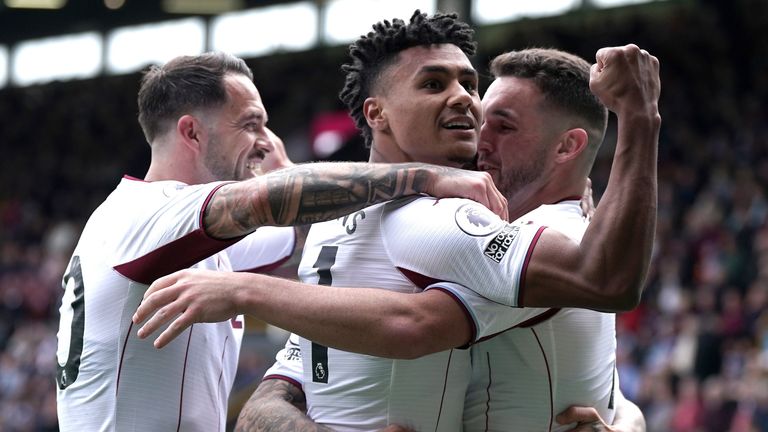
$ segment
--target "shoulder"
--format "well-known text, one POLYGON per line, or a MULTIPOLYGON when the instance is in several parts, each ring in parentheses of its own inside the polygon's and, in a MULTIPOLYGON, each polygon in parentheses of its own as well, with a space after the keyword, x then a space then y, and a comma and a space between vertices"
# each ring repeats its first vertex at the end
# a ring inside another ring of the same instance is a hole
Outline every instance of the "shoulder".
POLYGON ((399 200, 389 203, 382 214, 382 226, 385 231, 393 229, 401 229, 405 226, 411 227, 411 231, 428 232, 436 230, 451 230, 464 233, 473 236, 485 236, 497 230, 505 222, 483 205, 470 200, 458 198, 448 198, 438 199, 431 197, 419 197, 403 200, 399 200))

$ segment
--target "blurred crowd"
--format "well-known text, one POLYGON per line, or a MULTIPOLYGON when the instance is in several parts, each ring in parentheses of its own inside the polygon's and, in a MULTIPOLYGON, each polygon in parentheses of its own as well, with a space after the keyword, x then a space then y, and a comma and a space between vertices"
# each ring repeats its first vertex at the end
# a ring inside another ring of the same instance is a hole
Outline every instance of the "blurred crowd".
MULTIPOLYGON (((533 46, 552 46, 577 53, 590 60, 599 46, 636 43, 660 58, 662 73, 662 127, 659 170, 659 219, 653 263, 640 307, 618 317, 618 362, 622 391, 642 408, 650 431, 750 432, 768 430, 768 129, 768 7, 763 0, 738 0, 731 2, 671 0, 614 11, 584 12, 563 17, 496 26, 479 31, 480 50, 475 67, 486 73, 484 62, 503 50, 533 46)), ((139 74, 0 91, 0 142, 3 148, 0 173, 0 431, 56 431, 54 372, 61 278, 73 246, 88 215, 125 174, 143 178, 150 154, 136 121, 136 96, 139 74)), ((338 107, 335 96, 343 81, 338 67, 344 60, 343 49, 324 48, 298 57, 285 54, 249 61, 271 117, 271 128, 286 138, 289 154, 297 161, 308 160, 308 128, 315 116, 338 107)), ((279 343, 258 325, 245 340, 233 404, 238 402, 261 377, 279 343)), ((609 135, 592 174, 598 199, 610 170, 613 138, 609 135)))

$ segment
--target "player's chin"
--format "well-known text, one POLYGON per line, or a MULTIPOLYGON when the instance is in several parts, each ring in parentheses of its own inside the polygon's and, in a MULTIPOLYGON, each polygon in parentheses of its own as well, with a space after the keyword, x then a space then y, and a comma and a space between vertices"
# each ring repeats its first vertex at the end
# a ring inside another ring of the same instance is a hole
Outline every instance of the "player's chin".
POLYGON ((458 162, 463 165, 469 166, 473 166, 475 161, 475 157, 477 150, 477 146, 475 141, 460 141, 456 143, 453 152, 452 159, 456 162, 458 162))
POLYGON ((491 168, 487 167, 479 170, 483 171, 489 174, 493 180, 496 185, 502 184, 501 183, 501 178, 500 171, 496 168, 491 168))

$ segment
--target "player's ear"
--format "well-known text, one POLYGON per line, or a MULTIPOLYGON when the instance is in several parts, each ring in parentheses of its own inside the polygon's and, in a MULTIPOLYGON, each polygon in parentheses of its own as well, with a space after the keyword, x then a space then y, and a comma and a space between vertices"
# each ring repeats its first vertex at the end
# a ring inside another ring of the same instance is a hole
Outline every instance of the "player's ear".
POLYGON ((388 128, 388 122, 387 117, 380 100, 375 97, 369 97, 364 101, 363 108, 363 112, 369 127, 374 130, 384 130, 388 128))
POLYGON ((588 133, 582 128, 574 128, 566 131, 562 134, 557 145, 557 151, 555 160, 560 163, 575 159, 586 149, 588 141, 588 133))
POLYGON ((177 122, 176 129, 177 134, 184 146, 196 153, 200 153, 204 150, 202 148, 206 134, 202 124, 195 116, 186 114, 180 117, 177 122))

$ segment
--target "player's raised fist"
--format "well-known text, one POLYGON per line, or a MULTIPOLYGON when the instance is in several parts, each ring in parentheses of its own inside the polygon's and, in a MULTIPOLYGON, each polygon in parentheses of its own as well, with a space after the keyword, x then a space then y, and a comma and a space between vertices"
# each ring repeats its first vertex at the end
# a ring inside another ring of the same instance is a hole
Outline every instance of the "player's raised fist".
POLYGON ((591 67, 590 82, 590 89, 610 110, 620 115, 656 115, 658 111, 658 102, 660 94, 659 62, 657 58, 632 43, 622 47, 609 47, 598 50, 596 54, 596 63, 591 67))

